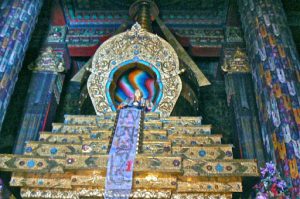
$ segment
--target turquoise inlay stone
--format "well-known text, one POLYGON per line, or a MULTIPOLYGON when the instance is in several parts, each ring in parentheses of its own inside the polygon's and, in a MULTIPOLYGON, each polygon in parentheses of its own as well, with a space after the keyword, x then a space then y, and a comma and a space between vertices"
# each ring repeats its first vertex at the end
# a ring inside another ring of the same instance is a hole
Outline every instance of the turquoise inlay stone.
POLYGON ((161 65, 160 61, 159 63, 158 61, 156 64, 157 67, 160 67, 161 65))
POLYGON ((33 160, 29 160, 27 163, 27 167, 32 168, 35 166, 35 161, 33 160))
POLYGON ((134 55, 140 54, 139 53, 139 51, 138 50, 134 50, 134 55))
POLYGON ((113 60, 111 63, 113 64, 111 65, 115 65, 116 63, 117 62, 113 60))
POLYGON ((39 179, 37 183, 39 184, 37 185, 43 185, 43 180, 39 179))
POLYGON ((224 168, 221 164, 217 164, 215 168, 218 172, 222 172, 224 169, 224 168))
POLYGON ((202 150, 201 149, 198 153, 200 157, 202 157, 206 156, 206 151, 202 150))
POLYGON ((50 149, 50 153, 54 155, 55 154, 56 154, 58 150, 56 150, 58 149, 54 147, 50 149))
POLYGON ((209 185, 208 184, 207 189, 211 190, 213 188, 211 187, 213 186, 209 185))

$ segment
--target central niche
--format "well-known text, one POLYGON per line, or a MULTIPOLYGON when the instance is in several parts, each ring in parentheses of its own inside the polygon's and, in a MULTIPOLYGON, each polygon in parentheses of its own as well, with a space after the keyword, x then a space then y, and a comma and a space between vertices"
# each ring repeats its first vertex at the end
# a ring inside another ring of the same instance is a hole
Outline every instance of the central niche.
POLYGON ((115 107, 116 107, 128 98, 134 98, 134 92, 136 89, 140 89, 143 95, 143 98, 150 100, 153 103, 154 107, 152 111, 154 111, 159 101, 158 97, 160 92, 159 85, 157 80, 157 76, 154 71, 150 68, 140 63, 132 63, 121 67, 117 70, 113 76, 113 80, 109 88, 109 94, 115 107))

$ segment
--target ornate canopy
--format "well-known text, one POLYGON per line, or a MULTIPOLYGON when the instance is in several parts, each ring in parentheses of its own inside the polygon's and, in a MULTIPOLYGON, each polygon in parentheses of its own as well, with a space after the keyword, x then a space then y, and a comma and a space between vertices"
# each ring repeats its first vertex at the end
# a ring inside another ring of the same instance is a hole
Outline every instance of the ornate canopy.
POLYGON ((88 80, 88 90, 97 115, 101 115, 107 112, 115 111, 115 107, 114 98, 110 88, 112 84, 116 82, 115 74, 129 66, 134 64, 143 66, 145 70, 149 70, 156 76, 155 80, 158 87, 158 94, 154 102, 154 107, 153 111, 161 113, 161 115, 166 116, 170 115, 180 94, 182 87, 181 79, 178 74, 180 73, 179 66, 179 61, 176 53, 169 43, 158 36, 142 29, 140 25, 137 23, 132 26, 131 30, 119 34, 109 39, 99 47, 94 56, 92 64, 91 74, 88 80))

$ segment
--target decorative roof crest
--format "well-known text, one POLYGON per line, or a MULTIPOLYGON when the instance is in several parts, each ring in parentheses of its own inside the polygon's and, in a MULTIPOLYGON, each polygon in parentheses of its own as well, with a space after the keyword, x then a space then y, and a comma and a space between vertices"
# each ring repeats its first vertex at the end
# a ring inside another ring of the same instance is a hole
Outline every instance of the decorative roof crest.
POLYGON ((65 69, 64 64, 60 57, 58 57, 57 53, 54 51, 52 47, 47 47, 46 49, 42 50, 40 54, 36 60, 28 66, 28 69, 35 71, 42 71, 59 72, 63 72, 65 69))
POLYGON ((240 48, 238 47, 235 52, 234 55, 227 59, 225 57, 224 65, 222 66, 222 70, 227 73, 249 73, 251 70, 249 65, 247 56, 245 52, 240 48))

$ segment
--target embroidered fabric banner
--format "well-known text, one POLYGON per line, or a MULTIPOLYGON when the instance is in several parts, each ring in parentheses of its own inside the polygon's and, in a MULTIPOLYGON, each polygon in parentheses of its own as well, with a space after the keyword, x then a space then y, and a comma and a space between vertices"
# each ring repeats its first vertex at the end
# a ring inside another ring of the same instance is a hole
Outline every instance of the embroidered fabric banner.
POLYGON ((131 191, 132 187, 133 169, 136 153, 138 138, 140 131, 141 116, 142 110, 133 107, 121 109, 119 114, 111 147, 109 154, 107 169, 105 189, 105 199, 116 199, 120 198, 125 199, 129 198, 131 191))

